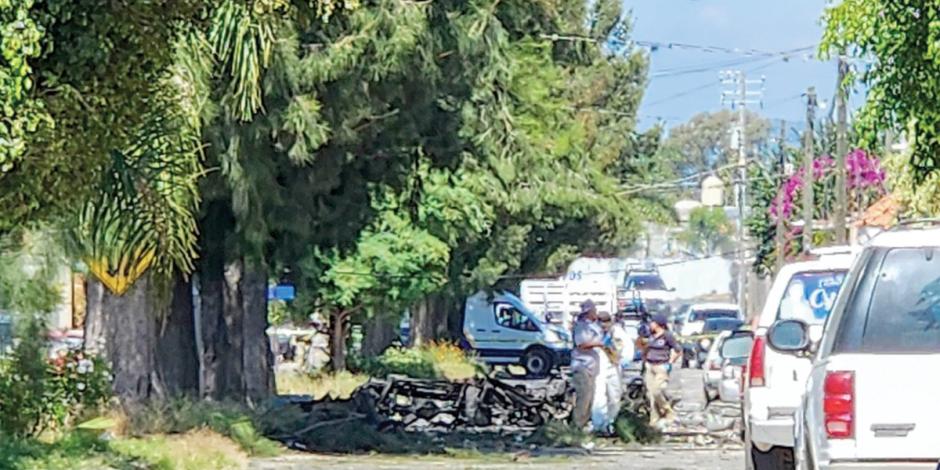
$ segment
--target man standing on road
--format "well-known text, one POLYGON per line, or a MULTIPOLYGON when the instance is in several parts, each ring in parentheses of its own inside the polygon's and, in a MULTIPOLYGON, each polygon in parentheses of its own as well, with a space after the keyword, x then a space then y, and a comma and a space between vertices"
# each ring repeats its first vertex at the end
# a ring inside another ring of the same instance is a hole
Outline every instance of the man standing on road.
POLYGON ((668 386, 669 374, 669 365, 681 357, 681 347, 672 334, 668 329, 668 320, 665 315, 657 314, 652 317, 650 325, 651 335, 644 354, 645 364, 644 380, 647 389, 650 411, 650 424, 654 426, 663 426, 667 423, 675 420, 675 416, 668 398, 665 393, 668 386))
POLYGON ((590 299, 581 304, 580 312, 573 329, 574 348, 571 362, 572 378, 576 396, 575 406, 572 415, 573 424, 580 429, 585 429, 590 419, 599 366, 599 355, 603 346, 604 335, 599 324, 595 305, 590 299))

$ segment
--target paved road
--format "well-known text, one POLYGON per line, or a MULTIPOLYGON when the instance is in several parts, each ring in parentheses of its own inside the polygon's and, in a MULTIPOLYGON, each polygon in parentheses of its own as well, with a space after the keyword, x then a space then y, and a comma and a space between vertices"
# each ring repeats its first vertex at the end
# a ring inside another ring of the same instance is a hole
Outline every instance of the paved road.
MULTIPOLYGON (((714 445, 704 448, 687 442, 661 445, 647 448, 630 448, 614 446, 601 447, 588 454, 576 450, 565 455, 558 454, 535 457, 523 455, 474 456, 463 458, 430 456, 426 457, 406 457, 382 455, 346 456, 335 456, 295 453, 271 459, 253 460, 249 470, 301 470, 327 468, 338 468, 356 470, 378 469, 383 470, 409 470, 419 468, 456 470, 461 469, 478 469, 499 470, 526 467, 554 470, 587 468, 594 469, 626 470, 639 469, 659 470, 692 468, 697 470, 723 469, 744 469, 744 456, 740 446, 734 444, 714 445)), ((702 409, 705 405, 701 372, 694 370, 679 370, 674 373, 670 386, 670 391, 680 397, 684 407, 702 409)))
POLYGON ((521 458, 514 460, 510 458, 457 459, 453 458, 419 457, 415 458, 376 456, 331 456, 294 454, 273 459, 253 461, 249 470, 298 470, 336 468, 355 470, 407 470, 419 468, 456 470, 461 469, 476 469, 499 470, 525 467, 555 470, 588 468, 618 470, 646 469, 650 470, 683 469, 710 470, 743 468, 743 454, 738 449, 718 450, 694 450, 660 448, 636 451, 617 449, 609 449, 595 452, 590 455, 581 455, 558 457, 521 458))

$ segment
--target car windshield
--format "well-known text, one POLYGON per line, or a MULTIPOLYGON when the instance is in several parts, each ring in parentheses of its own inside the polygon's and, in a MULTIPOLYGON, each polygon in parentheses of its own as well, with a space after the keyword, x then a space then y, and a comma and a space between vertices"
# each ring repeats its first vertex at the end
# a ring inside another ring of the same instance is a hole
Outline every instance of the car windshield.
POLYGON ((796 273, 791 277, 778 308, 777 320, 787 320, 794 319, 801 320, 810 325, 823 325, 831 310, 846 274, 846 270, 830 270, 796 273))
POLYGON ((706 320, 703 329, 703 333, 727 331, 732 331, 739 328, 743 323, 742 321, 735 318, 711 318, 706 320))
POLYGON ((834 349, 839 352, 866 353, 898 353, 903 354, 940 353, 940 248, 893 248, 872 256, 860 283, 848 300, 847 310, 839 328, 834 349))
POLYGON ((721 349, 722 357, 730 359, 733 358, 747 357, 750 353, 754 339, 749 335, 742 335, 740 336, 733 336, 726 339, 723 343, 721 349))
POLYGON ((692 322, 699 322, 711 319, 737 319, 739 315, 737 310, 723 309, 710 309, 706 310, 695 310, 691 313, 689 321, 692 322))
POLYGON ((666 290, 665 284, 658 275, 650 274, 644 274, 642 275, 629 275, 625 283, 625 287, 630 290, 666 290))

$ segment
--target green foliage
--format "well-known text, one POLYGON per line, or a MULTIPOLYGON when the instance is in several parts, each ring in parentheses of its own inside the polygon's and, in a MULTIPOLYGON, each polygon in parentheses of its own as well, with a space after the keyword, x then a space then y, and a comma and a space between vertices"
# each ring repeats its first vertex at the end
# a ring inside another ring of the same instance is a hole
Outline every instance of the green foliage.
POLYGON ((47 228, 40 227, 33 229, 22 229, 0 238, 0 311, 4 311, 24 320, 40 318, 54 310, 61 298, 54 281, 67 260, 63 252, 63 245, 55 234, 47 228))
MULTIPOLYGON (((689 122, 671 128, 668 136, 661 147, 657 157, 673 166, 678 176, 685 176, 715 168, 736 161, 738 151, 732 147, 733 135, 732 130, 739 124, 739 113, 727 109, 712 113, 701 113, 692 117, 689 122)), ((747 144, 750 151, 765 145, 770 127, 769 122, 755 113, 747 111, 747 144)))
POLYGON ((28 140, 41 124, 48 124, 49 119, 43 108, 42 102, 33 98, 31 94, 36 78, 30 63, 40 55, 42 50, 41 43, 43 29, 36 21, 33 0, 1 0, 0 5, 0 179, 3 173, 9 172, 21 157, 26 153, 28 140))
POLYGON ((614 429, 617 435, 622 442, 627 443, 650 444, 659 442, 662 438, 662 434, 654 427, 650 425, 648 418, 623 408, 614 423, 614 429))
POLYGON ((907 218, 927 218, 940 216, 940 173, 932 173, 918 180, 918 171, 912 160, 911 151, 891 154, 883 161, 888 177, 887 185, 891 194, 901 206, 903 211, 901 215, 907 218))
POLYGON ((45 332, 40 322, 34 319, 28 322, 12 355, 0 358, 0 395, 3 399, 0 403, 0 433, 18 437, 33 437, 48 429, 59 428, 68 424, 72 418, 87 410, 93 410, 102 405, 110 396, 110 375, 103 361, 94 357, 86 357, 82 352, 62 351, 51 362, 47 356, 47 345, 45 341, 45 332))
POLYGON ((828 7, 823 17, 826 27, 820 49, 824 57, 837 54, 844 50, 855 57, 872 57, 877 63, 860 74, 868 89, 868 99, 856 123, 862 148, 876 148, 882 132, 891 129, 902 131, 910 128, 914 143, 914 151, 909 163, 914 167, 915 182, 919 184, 940 166, 940 100, 940 27, 940 3, 936 0, 917 0, 901 2, 889 0, 848 0, 828 7))
POLYGON ((432 343, 421 347, 409 348, 389 348, 380 356, 373 358, 362 358, 353 368, 373 377, 384 377, 391 374, 402 375, 415 378, 428 379, 462 380, 473 377, 482 369, 482 365, 455 345, 446 343, 432 343))
POLYGON ((728 242, 733 231, 734 227, 721 207, 699 207, 691 211, 688 226, 680 236, 681 240, 687 244, 694 253, 701 254, 708 256, 714 253, 728 242))
POLYGON ((757 241, 757 249, 753 268, 759 275, 767 275, 773 272, 778 255, 776 244, 776 220, 771 214, 771 207, 783 182, 783 177, 773 178, 764 166, 754 166, 749 169, 748 199, 750 206, 750 213, 745 222, 749 235, 757 241))

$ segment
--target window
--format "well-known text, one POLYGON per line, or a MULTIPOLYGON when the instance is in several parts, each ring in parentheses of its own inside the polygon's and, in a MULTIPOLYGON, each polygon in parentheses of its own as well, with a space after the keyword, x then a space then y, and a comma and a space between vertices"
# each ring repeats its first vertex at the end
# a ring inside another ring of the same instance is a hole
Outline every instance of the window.
POLYGON ((844 353, 876 353, 925 354, 940 353, 940 248, 895 248, 885 250, 869 259, 869 263, 857 288, 852 292, 833 347, 834 351, 844 353))
POLYGON ((625 283, 625 287, 629 290, 667 290, 661 278, 657 275, 629 275, 625 283))
POLYGON ((734 318, 714 318, 706 320, 706 321, 703 327, 703 332, 706 333, 712 332, 731 331, 735 330, 741 327, 743 323, 741 320, 734 318))
POLYGON ((715 309, 711 309, 707 310, 695 310, 691 312, 689 322, 702 322, 708 319, 715 319, 722 318, 737 319, 739 318, 739 314, 737 310, 715 309))
POLYGON ((500 303, 495 305, 495 311, 496 323, 501 326, 508 328, 525 331, 539 331, 538 327, 526 314, 509 304, 500 303))
POLYGON ((753 344, 753 337, 750 335, 738 335, 736 336, 731 336, 724 341, 721 347, 721 354, 723 358, 737 358, 748 357, 753 344))
POLYGON ((846 275, 846 270, 832 270, 830 271, 820 271, 796 273, 791 277, 778 308, 777 319, 782 320, 799 319, 810 325, 822 325, 831 311, 838 293, 846 275))

